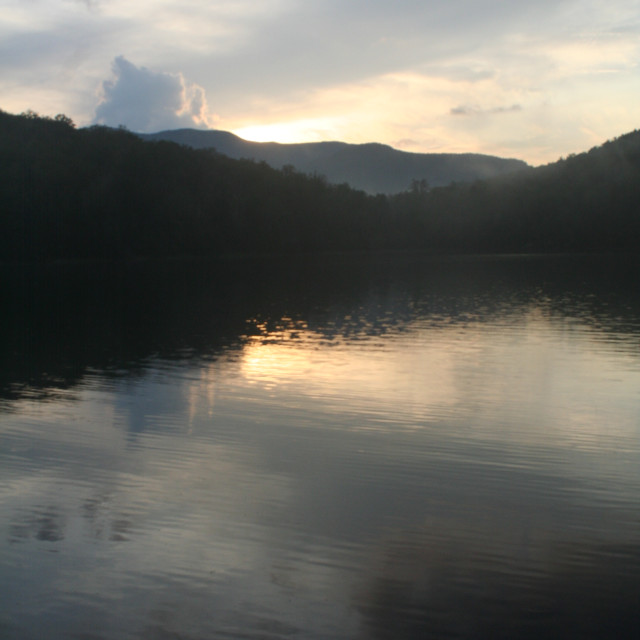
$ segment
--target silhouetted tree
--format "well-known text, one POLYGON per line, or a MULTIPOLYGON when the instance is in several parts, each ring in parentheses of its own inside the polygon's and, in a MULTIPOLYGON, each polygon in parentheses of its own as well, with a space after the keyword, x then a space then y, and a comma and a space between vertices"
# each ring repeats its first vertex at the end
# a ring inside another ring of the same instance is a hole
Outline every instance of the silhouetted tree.
POLYGON ((196 150, 168 142, 146 142, 126 130, 96 126, 78 130, 64 113, 49 119, 29 110, 18 116, 0 113, 0 260, 48 260, 74 258, 124 258, 144 256, 217 255, 232 252, 287 252, 401 249, 446 252, 486 252, 636 250, 640 236, 640 132, 633 132, 589 151, 543 167, 493 179, 430 189, 426 180, 414 180, 409 190, 394 196, 371 196, 343 185, 330 185, 322 175, 305 175, 285 166, 280 172, 263 163, 230 159, 211 150, 196 150))

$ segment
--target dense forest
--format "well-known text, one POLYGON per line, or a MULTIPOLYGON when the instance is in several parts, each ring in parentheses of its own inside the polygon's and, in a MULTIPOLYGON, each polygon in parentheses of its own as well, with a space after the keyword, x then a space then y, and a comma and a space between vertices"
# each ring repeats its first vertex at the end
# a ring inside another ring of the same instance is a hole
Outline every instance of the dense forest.
POLYGON ((113 259, 149 257, 218 256, 231 253, 402 250, 441 252, 492 252, 636 250, 640 231, 640 131, 625 135, 592 150, 545 166, 482 181, 432 188, 424 181, 416 181, 397 196, 372 196, 344 185, 330 185, 323 176, 302 174, 289 167, 279 171, 263 163, 232 159, 207 149, 197 150, 169 142, 148 142, 125 130, 96 126, 78 130, 67 116, 41 117, 31 111, 17 116, 0 112, 0 261, 44 261, 66 259, 113 259))

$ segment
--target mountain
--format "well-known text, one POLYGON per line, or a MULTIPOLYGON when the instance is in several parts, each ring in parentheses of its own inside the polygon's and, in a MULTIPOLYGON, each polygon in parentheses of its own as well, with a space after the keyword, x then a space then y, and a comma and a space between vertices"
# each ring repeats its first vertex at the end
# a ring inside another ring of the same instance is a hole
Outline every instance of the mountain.
POLYGON ((435 253, 487 253, 619 251, 637 252, 640 245, 640 130, 629 133, 588 151, 545 166, 469 182, 462 182, 429 189, 420 181, 396 195, 370 195, 342 184, 334 185, 317 175, 271 168, 267 163, 235 159, 209 149, 197 149, 167 141, 148 142, 128 131, 98 126, 76 130, 71 120, 62 115, 50 119, 33 113, 14 115, 0 113, 0 262, 140 258, 213 257, 234 254, 291 254, 344 251, 414 250, 435 253))
POLYGON ((479 154, 415 153, 400 151, 379 143, 353 144, 338 142, 283 144, 273 142, 261 143, 247 141, 229 132, 213 130, 178 129, 149 134, 138 134, 142 139, 171 141, 197 149, 213 148, 218 152, 231 158, 263 161, 277 169, 290 165, 300 172, 326 176, 329 182, 336 184, 348 183, 351 187, 371 193, 397 193, 407 190, 413 181, 426 179, 430 186, 435 187, 457 182, 472 182, 479 179, 485 179, 528 168, 524 161, 479 154))
POLYGON ((461 183, 432 190, 422 195, 405 193, 390 197, 394 206, 405 212, 413 210, 423 229, 414 235, 423 239, 423 248, 461 252, 529 252, 638 251, 640 246, 640 130, 635 130, 587 151, 540 167, 473 183, 461 183))

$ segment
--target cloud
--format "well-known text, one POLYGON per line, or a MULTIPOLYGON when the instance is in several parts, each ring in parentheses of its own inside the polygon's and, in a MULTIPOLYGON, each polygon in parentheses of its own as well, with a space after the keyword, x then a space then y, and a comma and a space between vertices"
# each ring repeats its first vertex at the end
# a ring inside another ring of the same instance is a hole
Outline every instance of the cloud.
POLYGON ((137 67, 122 56, 117 56, 113 62, 114 79, 103 82, 103 94, 102 99, 95 112, 94 124, 104 124, 110 126, 123 125, 137 132, 147 132, 188 127, 209 128, 212 124, 213 117, 208 113, 205 91, 202 87, 186 81, 181 74, 172 74, 152 71, 145 67, 137 67))
POLYGON ((391 146, 401 149, 411 148, 420 146, 420 141, 410 138, 401 138, 403 139, 396 140, 391 143, 391 146))
POLYGON ((465 105, 461 105, 450 109, 450 115, 457 116, 473 116, 495 114, 510 113, 522 111, 522 106, 519 104, 515 104, 508 106, 500 106, 487 109, 483 109, 478 107, 465 105))
POLYGON ((100 0, 75 0, 75 2, 85 5, 89 11, 93 11, 97 10, 100 0))

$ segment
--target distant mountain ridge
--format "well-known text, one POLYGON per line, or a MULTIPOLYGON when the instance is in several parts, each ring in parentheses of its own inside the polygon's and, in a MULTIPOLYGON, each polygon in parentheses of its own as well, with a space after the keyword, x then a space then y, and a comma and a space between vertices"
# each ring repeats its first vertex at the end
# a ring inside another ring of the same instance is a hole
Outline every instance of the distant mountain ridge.
POLYGON ((223 154, 164 141, 149 143, 129 131, 100 126, 77 129, 67 116, 42 117, 34 112, 14 115, 0 113, 0 262, 47 262, 57 260, 116 260, 326 253, 351 251, 368 252, 406 250, 438 254, 638 251, 640 244, 640 130, 630 132, 592 149, 551 164, 485 179, 426 189, 421 183, 394 195, 370 195, 307 173, 272 168, 265 162, 234 159, 223 154))
POLYGON ((272 142, 260 143, 247 141, 229 132, 216 130, 177 129, 148 134, 136 134, 145 140, 160 140, 171 141, 197 149, 212 148, 223 155, 236 159, 251 159, 264 162, 277 169, 290 164, 299 172, 324 175, 329 182, 337 184, 347 183, 352 187, 374 194, 379 193, 392 194, 408 190, 413 180, 426 180, 431 187, 443 186, 455 182, 472 182, 479 179, 485 179, 530 168, 524 161, 480 154, 416 153, 401 151, 380 143, 352 144, 341 142, 326 142, 283 144, 272 142))

